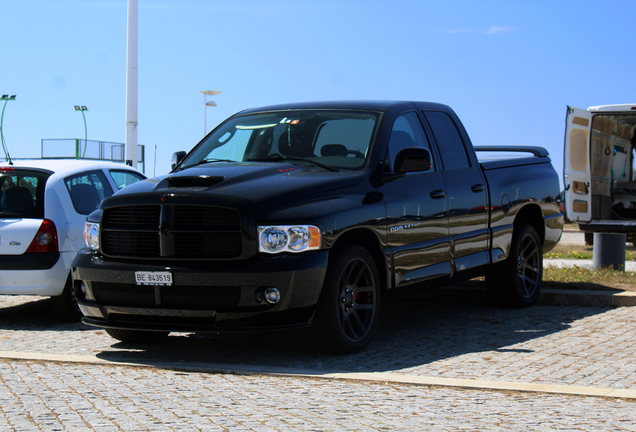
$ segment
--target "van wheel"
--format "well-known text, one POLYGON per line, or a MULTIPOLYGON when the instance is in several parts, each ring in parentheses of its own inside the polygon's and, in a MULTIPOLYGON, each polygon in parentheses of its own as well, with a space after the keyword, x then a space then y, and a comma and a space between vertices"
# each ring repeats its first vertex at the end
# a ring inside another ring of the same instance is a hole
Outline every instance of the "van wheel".
POLYGON ((543 263, 541 241, 535 228, 530 225, 523 225, 514 232, 508 259, 493 268, 487 276, 486 281, 487 288, 496 301, 506 306, 519 307, 527 307, 535 304, 539 296, 541 287, 543 263))
POLYGON ((152 343, 160 341, 166 338, 169 334, 169 332, 161 331, 148 331, 132 330, 122 329, 106 328, 105 330, 107 334, 114 338, 123 342, 132 343, 152 343))
POLYGON ((361 351, 369 344, 378 325, 380 309, 380 281, 375 263, 369 252, 361 246, 349 244, 337 248, 330 253, 327 270, 320 297, 310 331, 320 349, 327 352, 342 354, 347 354, 361 351))
POLYGON ((79 308, 73 287, 71 275, 69 273, 63 292, 58 296, 51 297, 51 300, 54 313, 59 320, 67 322, 75 322, 80 321, 83 316, 79 308))

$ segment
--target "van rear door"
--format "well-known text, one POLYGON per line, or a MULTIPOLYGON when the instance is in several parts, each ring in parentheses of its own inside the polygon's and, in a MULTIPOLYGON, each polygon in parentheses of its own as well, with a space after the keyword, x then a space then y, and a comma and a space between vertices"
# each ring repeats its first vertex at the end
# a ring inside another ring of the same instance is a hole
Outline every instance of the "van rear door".
POLYGON ((564 160, 565 206, 566 218, 573 222, 590 222, 592 213, 591 192, 590 143, 591 122, 592 114, 585 110, 567 106, 564 160))

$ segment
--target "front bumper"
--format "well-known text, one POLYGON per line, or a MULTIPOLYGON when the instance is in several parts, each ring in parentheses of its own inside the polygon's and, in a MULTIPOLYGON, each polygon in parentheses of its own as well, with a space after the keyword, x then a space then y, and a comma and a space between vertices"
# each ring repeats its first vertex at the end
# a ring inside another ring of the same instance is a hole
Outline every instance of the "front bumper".
POLYGON ((185 332, 208 331, 241 331, 268 330, 308 326, 320 294, 327 265, 328 250, 276 256, 257 256, 247 261, 233 262, 176 263, 170 266, 136 262, 107 261, 98 255, 84 250, 79 253, 73 264, 74 287, 80 308, 85 316, 83 320, 85 324, 106 328, 185 332), (172 273, 173 286, 135 285, 136 271, 168 271, 172 273), (273 306, 258 296, 267 288, 278 288, 281 300, 273 306))

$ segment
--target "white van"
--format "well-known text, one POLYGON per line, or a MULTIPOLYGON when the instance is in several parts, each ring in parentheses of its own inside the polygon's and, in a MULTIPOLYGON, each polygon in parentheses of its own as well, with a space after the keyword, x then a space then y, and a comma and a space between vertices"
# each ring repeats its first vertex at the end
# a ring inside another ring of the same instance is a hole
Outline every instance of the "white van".
POLYGON ((626 233, 629 241, 636 242, 636 168, 635 159, 636 137, 636 104, 594 106, 585 110, 571 107, 567 108, 564 158, 565 208, 566 218, 579 225, 580 229, 586 233, 586 241, 590 245, 594 232, 626 233))

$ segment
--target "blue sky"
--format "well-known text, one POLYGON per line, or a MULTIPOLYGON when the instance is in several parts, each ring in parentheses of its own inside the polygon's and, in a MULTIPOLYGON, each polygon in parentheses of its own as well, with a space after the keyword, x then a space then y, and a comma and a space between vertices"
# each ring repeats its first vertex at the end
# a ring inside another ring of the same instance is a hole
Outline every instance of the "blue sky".
MULTIPOLYGON (((204 100, 200 90, 221 90, 222 94, 209 98, 219 106, 207 109, 207 130, 241 109, 277 103, 337 99, 383 99, 432 101, 448 104, 457 112, 475 145, 537 145, 547 147, 561 176, 566 105, 584 108, 594 105, 636 102, 631 76, 636 68, 636 55, 630 51, 636 8, 635 0, 428 1, 327 0, 323 1, 251 0, 138 0, 139 32, 138 142, 146 145, 147 175, 167 173, 171 155, 176 150, 190 150, 203 136, 204 100)), ((127 1, 123 0, 0 0, 2 53, 0 72, 0 94, 17 94, 16 100, 7 103, 3 121, 4 137, 12 157, 39 157, 42 138, 84 138, 84 121, 73 105, 87 105, 86 120, 89 140, 125 142, 127 1)))

